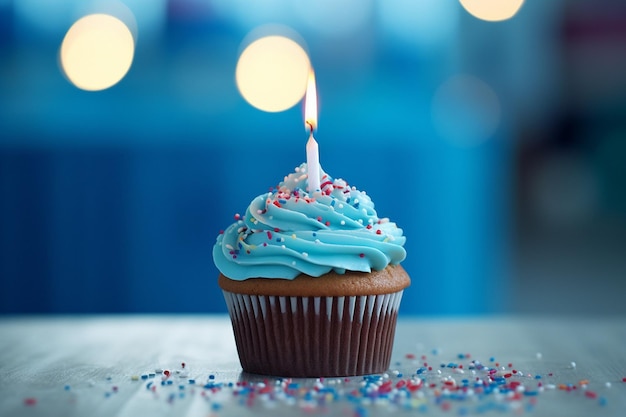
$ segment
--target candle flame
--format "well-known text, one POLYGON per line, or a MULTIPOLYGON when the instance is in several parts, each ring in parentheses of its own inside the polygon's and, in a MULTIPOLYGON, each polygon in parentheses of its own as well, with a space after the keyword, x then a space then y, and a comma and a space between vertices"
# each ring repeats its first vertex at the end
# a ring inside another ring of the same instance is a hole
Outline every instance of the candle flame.
POLYGON ((312 134, 317 127, 317 98, 315 76, 313 68, 311 68, 309 74, 308 82, 305 99, 305 129, 312 134))

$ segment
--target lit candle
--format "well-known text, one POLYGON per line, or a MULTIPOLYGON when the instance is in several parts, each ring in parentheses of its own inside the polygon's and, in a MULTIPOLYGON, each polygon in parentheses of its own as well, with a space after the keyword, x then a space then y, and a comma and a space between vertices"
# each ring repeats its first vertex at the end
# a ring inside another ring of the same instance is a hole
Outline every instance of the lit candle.
POLYGON ((308 190, 310 194, 320 190, 320 176, 319 153, 318 144, 313 136, 313 132, 317 126, 317 103, 315 77, 312 69, 311 68, 308 83, 305 100, 305 127, 309 134, 309 138, 306 145, 307 166, 308 174, 308 190))

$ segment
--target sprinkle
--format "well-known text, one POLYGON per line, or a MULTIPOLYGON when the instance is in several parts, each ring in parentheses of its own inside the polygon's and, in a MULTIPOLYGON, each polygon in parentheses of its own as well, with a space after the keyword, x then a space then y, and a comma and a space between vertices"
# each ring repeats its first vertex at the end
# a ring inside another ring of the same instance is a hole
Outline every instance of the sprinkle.
POLYGON ((32 406, 36 405, 37 401, 36 398, 33 397, 29 397, 24 399, 24 404, 28 406, 32 406))
POLYGON ((574 369, 576 368, 576 362, 571 361, 573 362, 570 363, 570 367, 574 369))

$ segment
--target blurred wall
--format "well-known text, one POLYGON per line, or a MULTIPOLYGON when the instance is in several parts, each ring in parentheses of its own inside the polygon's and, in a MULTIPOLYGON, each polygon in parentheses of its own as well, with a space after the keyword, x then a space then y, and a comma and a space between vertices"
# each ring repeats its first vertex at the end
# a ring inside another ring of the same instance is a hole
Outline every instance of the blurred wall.
MULTIPOLYGON (((305 40, 317 77, 321 105, 318 138, 323 169, 371 194, 379 214, 398 223, 408 237, 405 267, 414 280, 402 303, 406 314, 476 314, 513 311, 571 311, 577 307, 554 296, 570 288, 583 293, 589 288, 568 286, 568 271, 548 272, 560 262, 570 265, 572 259, 598 259, 584 250, 570 257, 550 250, 569 240, 545 226, 560 223, 539 210, 542 192, 552 197, 564 184, 536 177, 540 165, 553 155, 590 154, 579 142, 563 151, 555 144, 577 135, 593 141, 599 131, 614 140, 603 153, 614 167, 591 218, 574 218, 572 228, 584 222, 592 229, 611 216, 613 241, 598 237, 616 256, 596 297, 620 287, 626 267, 618 260, 626 234, 621 196, 623 173, 623 76, 616 76, 614 88, 598 93, 601 99, 615 92, 616 100, 589 106, 583 87, 593 93, 602 76, 574 71, 581 65, 568 23, 581 14, 564 2, 527 2, 513 19, 488 23, 469 14, 457 2, 417 1, 320 2, 316 10, 279 0, 262 2, 195 0, 125 1, 138 25, 133 67, 119 84, 98 93, 79 90, 65 79, 57 63, 58 48, 67 29, 82 13, 76 2, 66 1, 49 8, 32 1, 3 0, 0 9, 0 313, 171 312, 225 312, 210 251, 216 236, 255 196, 274 186, 306 157, 301 107, 271 114, 251 107, 239 94, 233 78, 242 42, 251 30, 265 23, 282 23, 296 30, 305 40), (565 129, 572 120, 585 128, 565 129), (459 86, 471 95, 453 95, 459 86), (610 114, 612 123, 605 125, 603 117, 610 114)), ((621 303, 595 301, 583 309, 606 312, 625 311, 621 303)), ((595 176, 605 162, 584 167, 595 176)), ((550 165, 568 181, 567 167, 550 165)), ((595 272, 582 265, 581 280, 595 272)), ((617 29, 609 35, 621 41, 623 33, 617 29)), ((602 7, 608 19, 620 14, 602 7)))

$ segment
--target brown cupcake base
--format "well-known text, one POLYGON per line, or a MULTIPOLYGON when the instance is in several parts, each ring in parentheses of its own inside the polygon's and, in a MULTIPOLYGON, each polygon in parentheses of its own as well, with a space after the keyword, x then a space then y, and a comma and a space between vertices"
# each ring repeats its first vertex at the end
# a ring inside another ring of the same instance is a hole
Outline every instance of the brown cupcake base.
POLYGON ((358 296, 313 297, 247 295, 223 291, 230 314, 240 361, 245 372, 267 375, 289 377, 333 377, 371 374, 384 372, 389 368, 398 310, 403 290, 389 294, 358 296))

